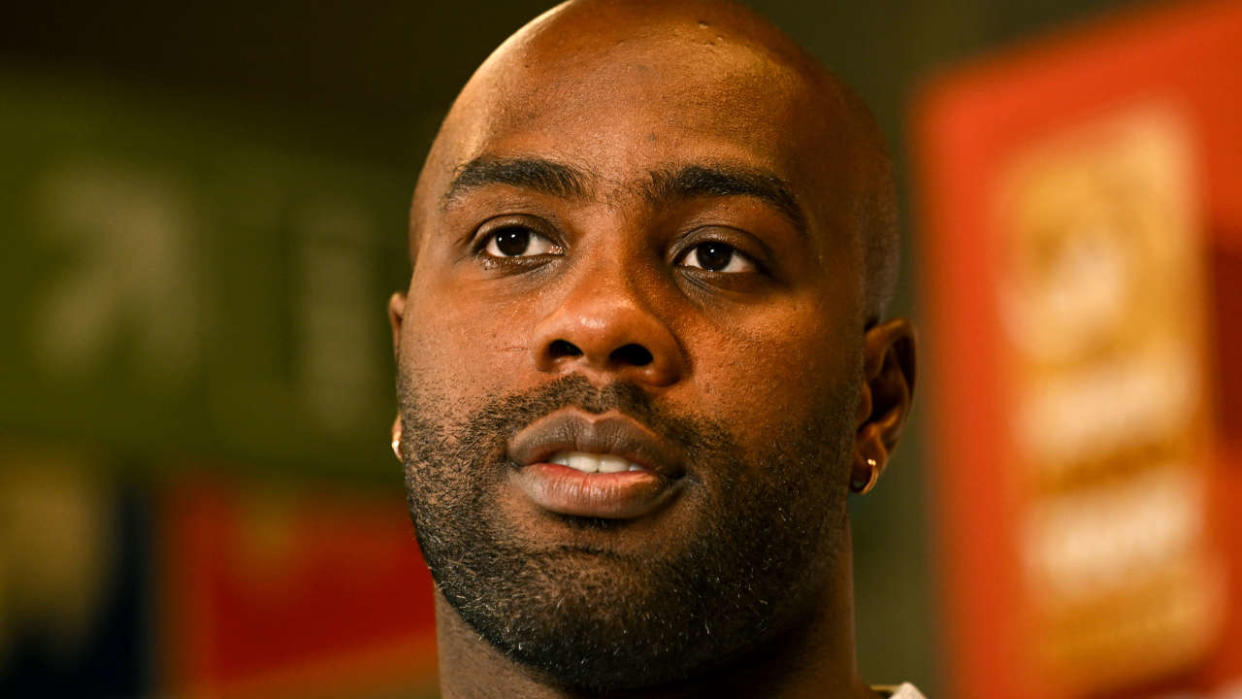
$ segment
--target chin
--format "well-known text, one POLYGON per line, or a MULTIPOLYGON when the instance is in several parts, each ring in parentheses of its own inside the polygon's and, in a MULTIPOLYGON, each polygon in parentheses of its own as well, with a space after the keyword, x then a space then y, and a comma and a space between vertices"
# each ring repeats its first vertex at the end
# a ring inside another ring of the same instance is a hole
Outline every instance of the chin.
POLYGON ((750 652, 781 630, 780 614, 778 600, 738 595, 743 591, 714 575, 678 570, 672 562, 646 563, 602 552, 566 551, 525 556, 519 570, 510 569, 505 581, 487 580, 495 594, 478 595, 480 581, 437 581, 446 600, 478 634, 513 661, 566 688, 592 693, 616 692, 689 681, 750 652))

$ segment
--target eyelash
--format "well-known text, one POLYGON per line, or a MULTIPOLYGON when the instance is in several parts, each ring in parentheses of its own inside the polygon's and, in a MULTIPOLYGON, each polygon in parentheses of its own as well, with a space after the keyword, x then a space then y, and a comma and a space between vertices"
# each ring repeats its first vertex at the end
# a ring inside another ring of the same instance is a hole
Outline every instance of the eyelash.
MULTIPOLYGON (((528 265, 547 256, 564 254, 563 247, 550 237, 530 226, 514 222, 496 226, 478 238, 475 248, 475 255, 483 259, 489 268, 502 264, 528 265), (529 238, 520 254, 506 255, 499 247, 501 243, 498 238, 502 234, 515 231, 527 234, 529 238), (535 238, 545 242, 549 251, 524 254, 535 238), (489 250, 494 247, 502 254, 495 254, 489 250)), ((677 267, 696 270, 700 273, 718 274, 731 276, 748 272, 766 273, 764 266, 756 259, 729 242, 715 238, 696 240, 672 258, 677 267), (720 269, 712 270, 702 266, 703 262, 697 256, 697 251, 708 245, 715 245, 727 248, 730 260, 724 265, 725 269, 734 265, 739 259, 752 269, 742 271, 726 272, 720 269), (691 255, 695 255, 699 266, 684 264, 691 255)))
POLYGON ((475 235, 475 241, 471 247, 471 255, 483 262, 489 269, 501 264, 528 264, 535 261, 542 262, 544 257, 563 253, 563 246, 558 243, 554 237, 541 232, 537 227, 520 221, 506 221, 496 225, 487 226, 475 235), (500 253, 498 237, 507 232, 522 232, 529 235, 526 248, 536 240, 543 241, 549 249, 545 252, 514 255, 495 254, 488 249, 494 248, 500 253))
POLYGON ((686 248, 673 259, 681 267, 699 270, 703 272, 733 275, 748 272, 762 272, 763 268, 758 261, 732 244, 721 240, 712 239, 698 241, 686 248), (728 258, 722 269, 707 269, 702 258, 704 248, 710 245, 720 246, 727 249, 728 258), (746 270, 728 272, 724 271, 736 264, 741 264, 751 267, 746 270), (685 263, 693 255, 699 266, 693 266, 685 263))

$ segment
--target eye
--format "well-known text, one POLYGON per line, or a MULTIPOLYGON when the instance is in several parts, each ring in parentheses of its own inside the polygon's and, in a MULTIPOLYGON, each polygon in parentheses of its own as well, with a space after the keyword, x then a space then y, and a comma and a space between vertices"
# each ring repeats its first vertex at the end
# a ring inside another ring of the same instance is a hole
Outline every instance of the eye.
POLYGON ((689 249, 687 253, 680 259, 679 264, 683 266, 721 273, 733 273, 752 272, 757 270, 756 264, 744 254, 727 244, 715 241, 700 243, 689 249))
POLYGON ((549 254, 556 254, 560 253, 560 248, 547 238, 525 227, 519 226, 506 226, 489 234, 483 252, 492 257, 501 258, 526 257, 549 254))

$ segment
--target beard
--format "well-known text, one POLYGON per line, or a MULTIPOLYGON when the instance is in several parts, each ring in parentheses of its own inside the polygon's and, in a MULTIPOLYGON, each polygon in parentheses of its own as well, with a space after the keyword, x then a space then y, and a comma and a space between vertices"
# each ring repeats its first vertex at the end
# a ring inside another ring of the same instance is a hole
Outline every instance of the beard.
POLYGON ((565 687, 590 692, 616 691, 687 681, 767 647, 817 617, 844 543, 849 456, 858 383, 846 383, 807 414, 813 417, 773 433, 764 447, 746 453, 726 425, 701 415, 671 415, 658 410, 641 386, 619 382, 598 390, 580 375, 561 378, 530 392, 499 397, 445 425, 450 405, 423 391, 403 374, 398 381, 407 497, 418 542, 440 593, 470 627, 507 657, 565 687), (506 441, 536 419, 571 405, 595 414, 614 410, 640 421, 671 442, 680 444, 687 456, 684 490, 667 507, 695 508, 692 528, 670 531, 641 555, 608 547, 607 535, 633 525, 631 521, 548 515, 573 531, 594 531, 593 545, 530 540, 496 505, 509 471, 519 467, 506 456, 506 441))

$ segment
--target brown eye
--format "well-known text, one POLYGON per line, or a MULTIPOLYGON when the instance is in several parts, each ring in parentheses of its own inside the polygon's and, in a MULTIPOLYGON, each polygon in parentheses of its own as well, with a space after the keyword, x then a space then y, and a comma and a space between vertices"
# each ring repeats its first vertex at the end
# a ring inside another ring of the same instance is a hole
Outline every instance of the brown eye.
POLYGON ((523 254, 529 246, 530 240, 530 232, 522 229, 506 229, 496 234, 495 239, 497 250, 502 254, 508 256, 518 256, 523 254))
POLYGON ((558 247, 546 238, 524 227, 516 226, 508 226, 490 234, 487 245, 484 249, 485 253, 493 257, 516 257, 531 256, 555 253, 559 251, 558 247))
POLYGON ((688 267, 701 269, 712 272, 733 273, 755 271, 755 265, 751 260, 731 246, 721 242, 709 241, 694 246, 682 259, 681 264, 688 267))

